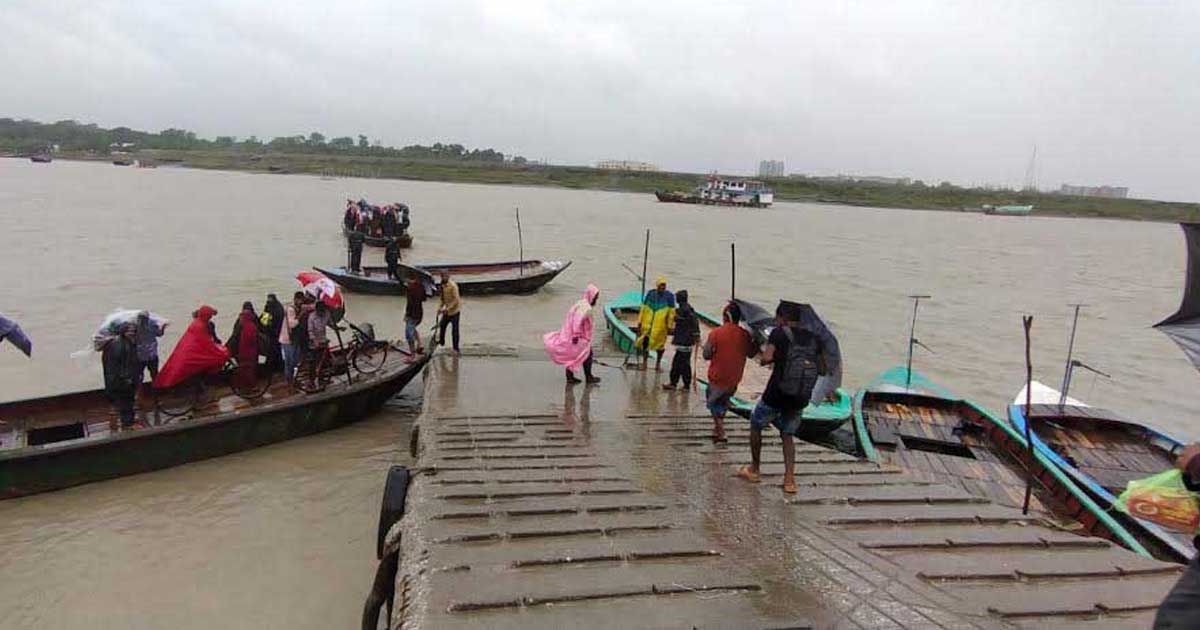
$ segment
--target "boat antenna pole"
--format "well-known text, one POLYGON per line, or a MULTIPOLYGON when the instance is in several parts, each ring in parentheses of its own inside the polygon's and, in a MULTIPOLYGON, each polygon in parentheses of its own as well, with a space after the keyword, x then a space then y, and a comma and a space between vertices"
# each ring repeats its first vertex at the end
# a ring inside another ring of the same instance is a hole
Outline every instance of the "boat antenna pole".
POLYGON ((731 242, 730 246, 731 256, 731 286, 730 301, 734 300, 736 296, 736 258, 735 243, 731 242))
MULTIPOLYGON (((646 277, 648 269, 648 255, 651 231, 647 228, 646 233, 643 260, 643 266, 642 273, 640 277, 641 283, 641 291, 639 294, 639 307, 644 300, 646 292, 646 277)), ((637 340, 636 336, 623 361, 623 366, 627 365, 630 357, 636 348, 637 340)))
POLYGON ((519 259, 520 265, 519 267, 520 273, 523 277, 524 264, 523 253, 523 238, 520 218, 519 207, 515 207, 516 220, 516 224, 518 232, 519 250, 519 259))
POLYGON ((1059 408, 1065 406, 1071 379, 1073 350, 1076 335, 1076 331, 1080 309, 1085 304, 1077 303, 1070 305, 1074 307, 1074 314, 1072 327, 1070 337, 1063 381, 1059 402, 1059 408))
POLYGON ((905 390, 910 389, 911 383, 912 364, 914 345, 920 345, 924 347, 915 337, 915 328, 919 303, 921 299, 930 299, 931 295, 910 295, 909 297, 914 300, 913 316, 912 317, 906 363, 906 379, 905 390))
POLYGON ((1024 413, 1025 421, 1025 439, 1028 450, 1028 459, 1026 467, 1027 477, 1027 483, 1022 513, 1028 516, 1033 480, 1033 473, 1034 457, 1031 436, 1031 427, 1032 421, 1030 415, 1031 406, 1032 378, 1031 347, 1031 329, 1033 316, 1023 316, 1023 323, 1025 339, 1026 386, 1025 390, 1026 396, 1026 401, 1024 413))

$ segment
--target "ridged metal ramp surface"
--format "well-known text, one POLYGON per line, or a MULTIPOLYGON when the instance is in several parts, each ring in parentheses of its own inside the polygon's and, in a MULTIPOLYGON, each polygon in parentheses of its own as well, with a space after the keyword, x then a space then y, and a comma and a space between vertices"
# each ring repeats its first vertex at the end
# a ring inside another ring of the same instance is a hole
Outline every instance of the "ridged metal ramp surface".
POLYGON ((708 439, 710 420, 700 415, 702 396, 661 393, 654 373, 608 371, 600 388, 564 387, 560 370, 541 362, 513 358, 437 358, 426 379, 425 411, 418 422, 416 475, 410 487, 407 513, 390 535, 401 537, 394 628, 873 628, 1148 627, 1153 610, 1178 575, 1179 567, 1144 558, 1103 541, 1076 536, 1009 509, 814 444, 798 444, 798 496, 780 493, 781 454, 776 436, 766 439, 763 483, 754 486, 732 476, 736 466, 749 460, 746 421, 731 419, 730 444, 715 448, 708 439))

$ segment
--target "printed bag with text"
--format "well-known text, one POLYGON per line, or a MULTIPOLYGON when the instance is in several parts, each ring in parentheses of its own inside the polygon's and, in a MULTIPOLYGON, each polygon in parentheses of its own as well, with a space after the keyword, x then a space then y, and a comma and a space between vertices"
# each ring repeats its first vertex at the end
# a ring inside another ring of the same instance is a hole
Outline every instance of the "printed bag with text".
POLYGON ((1116 503, 1116 507, 1129 515, 1152 522, 1169 529, 1195 535, 1200 531, 1200 506, 1197 494, 1187 489, 1184 484, 1181 471, 1177 469, 1171 469, 1147 478, 1131 481, 1116 503))

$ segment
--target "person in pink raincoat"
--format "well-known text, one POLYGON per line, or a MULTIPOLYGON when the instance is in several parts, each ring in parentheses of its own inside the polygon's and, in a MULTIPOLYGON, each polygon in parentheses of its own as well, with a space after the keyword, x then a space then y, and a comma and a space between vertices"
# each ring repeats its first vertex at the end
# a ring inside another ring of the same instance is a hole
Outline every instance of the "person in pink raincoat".
POLYGON ((560 330, 545 334, 543 339, 547 354, 556 363, 565 367, 567 383, 572 385, 581 382, 572 371, 582 366, 587 384, 598 384, 600 379, 592 375, 592 350, 593 328, 592 310, 598 299, 600 291, 595 285, 589 284, 580 300, 575 303, 568 312, 560 330))

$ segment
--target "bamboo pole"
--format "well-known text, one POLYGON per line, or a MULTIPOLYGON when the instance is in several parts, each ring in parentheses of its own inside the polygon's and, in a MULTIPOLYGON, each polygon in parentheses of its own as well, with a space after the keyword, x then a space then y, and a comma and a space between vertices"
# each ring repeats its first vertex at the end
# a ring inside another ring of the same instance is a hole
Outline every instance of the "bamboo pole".
POLYGON ((1026 385, 1026 404, 1023 414, 1025 421, 1025 438, 1028 450, 1028 460, 1026 465, 1027 473, 1027 483, 1023 507, 1023 514, 1027 515, 1029 510, 1033 481, 1034 456, 1031 438, 1031 420, 1029 415, 1031 408, 1032 374, 1031 351, 1031 338, 1030 334, 1033 316, 1023 316, 1023 322, 1025 341, 1026 385))

